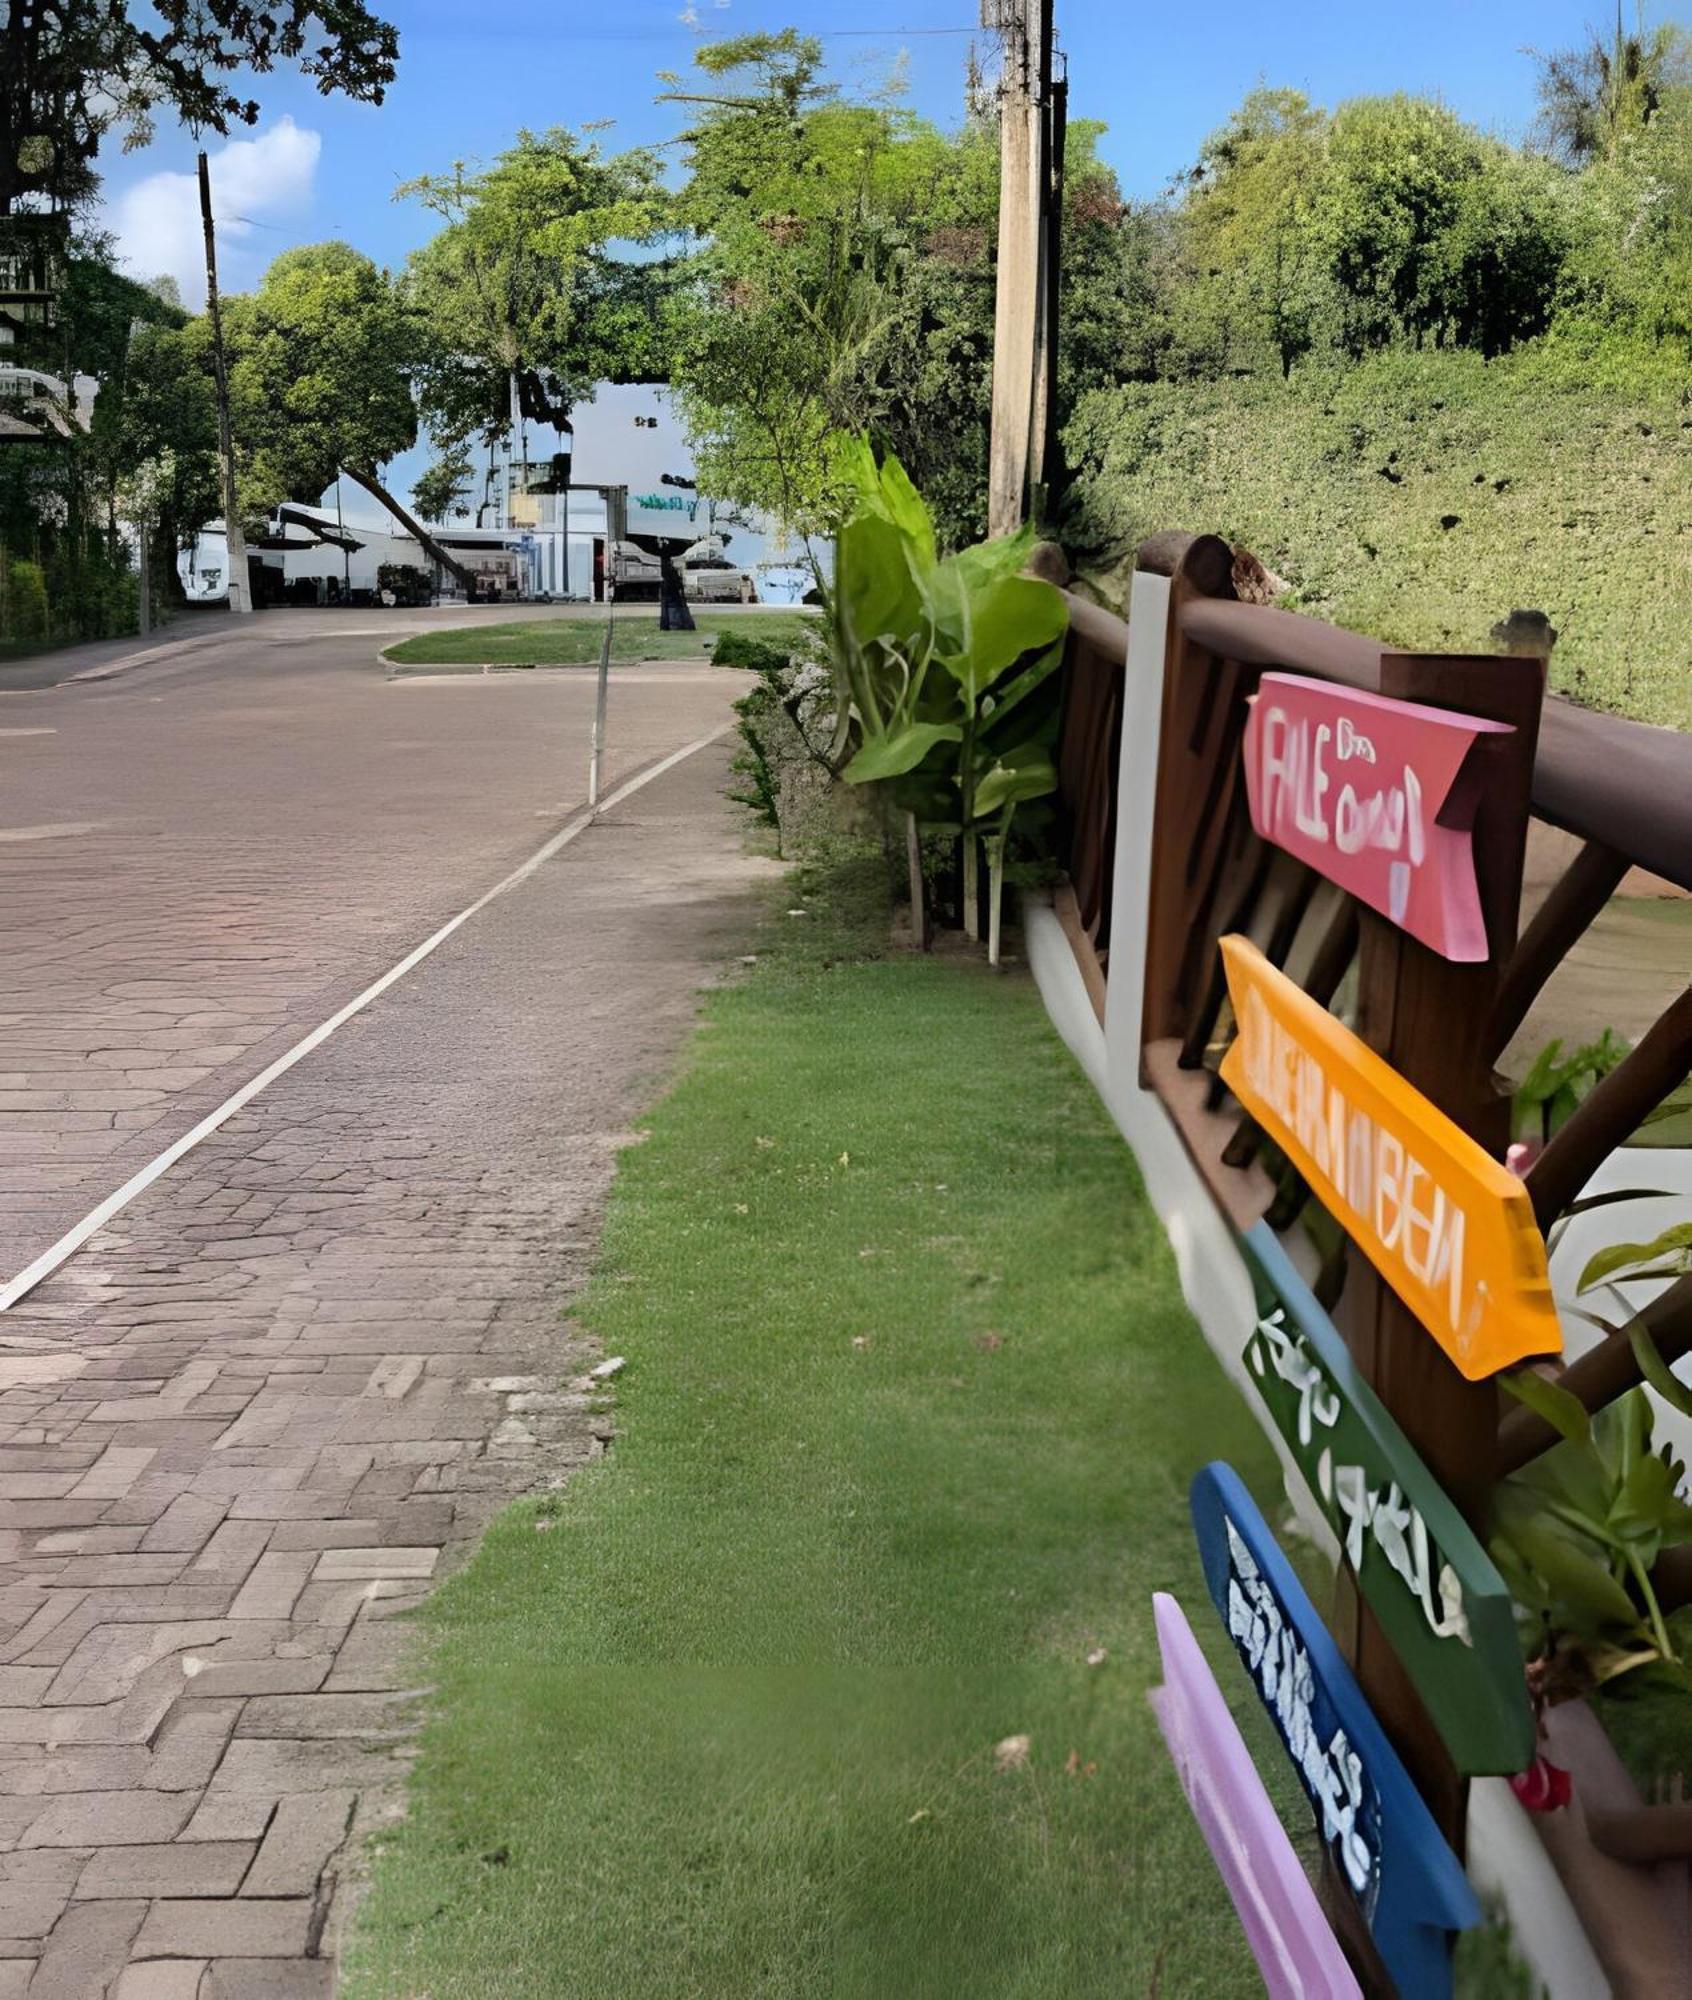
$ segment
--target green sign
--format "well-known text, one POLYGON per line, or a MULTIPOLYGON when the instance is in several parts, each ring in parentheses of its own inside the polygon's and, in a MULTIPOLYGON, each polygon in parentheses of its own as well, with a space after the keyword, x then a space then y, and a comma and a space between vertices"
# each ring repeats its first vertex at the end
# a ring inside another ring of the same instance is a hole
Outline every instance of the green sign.
POLYGON ((1355 1366, 1349 1351, 1267 1225, 1259 1223, 1241 1238, 1257 1294, 1259 1321, 1245 1348, 1245 1360, 1264 1403, 1335 1532, 1363 1593, 1462 1773, 1514 1773, 1532 1762, 1535 1733, 1509 1594, 1483 1548, 1355 1366))

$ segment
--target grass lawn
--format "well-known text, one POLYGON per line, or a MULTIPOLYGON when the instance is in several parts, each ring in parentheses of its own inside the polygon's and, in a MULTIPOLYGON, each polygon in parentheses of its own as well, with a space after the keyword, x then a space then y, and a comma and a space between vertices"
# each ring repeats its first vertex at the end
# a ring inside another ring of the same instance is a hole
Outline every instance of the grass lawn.
MULTIPOLYGON (((957 960, 880 956, 885 913, 841 873, 789 879, 749 975, 712 995, 686 1072, 619 1167, 599 1275, 579 1316, 628 1366, 617 1382, 619 1436, 610 1456, 558 1493, 513 1509, 423 1615, 435 1701, 405 1823, 388 1837, 347 1958, 347 1999, 549 1996, 609 2000, 1057 2000, 1247 1995, 1262 1989, 1144 1701, 1156 1667, 1149 1594, 1174 1589, 1216 1660, 1226 1658, 1196 1560, 1184 1489, 1200 1462, 1227 1456, 1281 1518, 1271 1456, 1182 1305, 1171 1258, 1125 1149, 1050 1028, 1030 981, 957 960), (1025 1733, 1027 1762, 996 1769, 995 1745, 1025 1733)), ((1266 1773, 1288 1769, 1228 1657, 1228 1679, 1266 1773)))
MULTIPOLYGON (((517 621, 492 625, 448 627, 413 636, 388 649, 388 659, 399 665, 512 664, 558 665, 598 663, 604 634, 604 617, 517 621)), ((657 608, 618 608, 614 619, 612 657, 618 661, 696 657, 708 651, 716 635, 730 627, 779 647, 815 624, 815 615, 801 611, 695 612, 697 632, 659 632, 657 608)))

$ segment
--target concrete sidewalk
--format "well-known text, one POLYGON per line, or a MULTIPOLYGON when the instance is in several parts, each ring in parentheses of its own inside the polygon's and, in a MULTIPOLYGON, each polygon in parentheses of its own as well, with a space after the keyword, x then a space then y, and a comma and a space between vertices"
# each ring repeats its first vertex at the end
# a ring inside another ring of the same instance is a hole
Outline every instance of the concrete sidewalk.
POLYGON ((417 1603, 509 1495, 556 1481, 603 1450, 611 1419, 583 1378, 593 1358, 559 1318, 588 1267, 615 1156, 685 1039, 700 984, 744 946, 759 873, 722 794, 730 748, 722 742, 678 765, 477 916, 422 965, 185 1158, 0 1325, 0 1999, 293 2000, 328 1994, 362 1835, 397 1809, 417 1707, 403 1689, 401 1612, 417 1603))

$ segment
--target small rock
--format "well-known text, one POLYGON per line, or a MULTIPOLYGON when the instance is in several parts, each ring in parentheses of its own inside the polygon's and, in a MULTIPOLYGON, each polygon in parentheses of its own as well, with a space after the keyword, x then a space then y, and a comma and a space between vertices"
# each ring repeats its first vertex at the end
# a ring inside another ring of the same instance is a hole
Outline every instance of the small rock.
POLYGON ((1104 1664, 1108 1657, 1108 1650, 1101 1646, 1093 1649, 1086 1656, 1086 1664, 1090 1667, 1096 1668, 1104 1664))
POLYGON ((590 1371, 590 1379, 607 1380, 618 1374, 626 1365, 626 1357, 614 1356, 602 1362, 590 1371))
POLYGON ((1024 1768, 1028 1765, 1031 1755, 1031 1737, 1026 1734, 1016 1734, 1002 1739, 994 1748, 995 1770, 1001 1774, 1024 1768))

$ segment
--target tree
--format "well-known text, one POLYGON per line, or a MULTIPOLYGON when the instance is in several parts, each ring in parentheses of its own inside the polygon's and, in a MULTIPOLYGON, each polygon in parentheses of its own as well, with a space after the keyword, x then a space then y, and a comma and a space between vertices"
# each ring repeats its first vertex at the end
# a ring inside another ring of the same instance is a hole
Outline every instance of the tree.
POLYGON ((385 271, 345 243, 333 242, 288 250, 271 264, 256 294, 228 301, 231 405, 240 458, 243 501, 255 513, 268 512, 283 498, 314 503, 342 469, 381 502, 449 572, 467 581, 466 571, 381 484, 380 473, 387 461, 417 440, 417 412, 411 385, 423 348, 417 314, 385 271))
POLYGON ((740 37, 700 50, 701 87, 665 93, 698 113, 684 136, 690 172, 676 205, 696 245, 678 293, 673 381, 695 444, 702 486, 802 530, 830 530, 852 501, 842 451, 862 429, 875 429, 909 457, 937 499, 948 539, 973 527, 985 442, 985 386, 990 373, 992 228, 996 207, 996 166, 988 137, 978 128, 952 140, 887 101, 847 103, 821 79, 820 43, 791 31, 740 37))
POLYGON ((24 198, 44 197, 64 206, 86 199, 93 191, 92 164, 104 134, 115 125, 137 141, 150 136, 152 116, 165 107, 197 131, 227 132, 234 123, 254 124, 260 107, 230 87, 237 75, 269 72, 279 60, 294 63, 324 91, 379 104, 396 70, 398 33, 358 0, 110 0, 15 0, 8 10, 0 79, 0 216, 24 198))
POLYGON ((1472 130, 1441 104, 1399 95, 1349 101, 1333 117, 1311 222, 1318 254, 1332 283, 1338 319, 1337 345, 1353 357, 1393 342, 1473 345, 1492 355, 1545 329, 1566 244, 1562 213, 1549 171, 1472 130))
POLYGON ((608 157, 594 144, 561 127, 542 134, 523 133, 486 169, 457 162, 447 174, 421 177, 399 189, 399 197, 419 200, 444 226, 408 263, 403 291, 425 333, 419 379, 424 420, 447 463, 458 463, 471 443, 509 435, 515 391, 527 408, 565 414, 604 374, 623 376, 662 322, 662 275, 651 266, 617 258, 616 244, 650 242, 666 219, 666 201, 654 156, 642 150, 608 157))
POLYGON ((1647 31, 1641 7, 1634 34, 1625 33, 1621 4, 1618 0, 1614 33, 1607 40, 1594 32, 1580 48, 1537 56, 1540 111, 1534 137, 1541 150, 1566 167, 1577 168, 1595 160, 1614 161, 1628 141, 1644 131, 1662 109, 1675 83, 1686 83, 1687 36, 1669 23, 1647 31))
POLYGON ((1195 279, 1193 309, 1210 326, 1218 355, 1236 355, 1248 365, 1267 347, 1285 376, 1314 343, 1324 297, 1323 264, 1312 219, 1320 191, 1329 130, 1328 116, 1295 91, 1259 89, 1250 93, 1225 126, 1205 142, 1196 165, 1185 179, 1182 228, 1195 279))
POLYGON ((222 510, 216 404, 196 329, 157 320, 134 325, 119 373, 107 378, 96 407, 94 429, 112 517, 127 519, 148 536, 152 591, 169 601, 183 598, 175 561, 204 523, 222 510))

